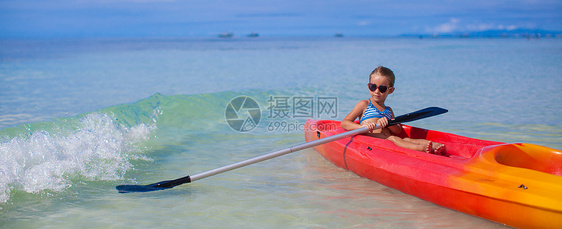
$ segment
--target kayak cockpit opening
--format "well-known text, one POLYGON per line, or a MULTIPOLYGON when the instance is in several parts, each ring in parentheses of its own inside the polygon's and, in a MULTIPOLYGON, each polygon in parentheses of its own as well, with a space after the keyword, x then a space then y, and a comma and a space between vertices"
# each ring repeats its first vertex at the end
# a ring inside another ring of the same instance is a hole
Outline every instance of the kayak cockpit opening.
POLYGON ((517 143, 515 144, 506 144, 497 146, 486 153, 491 153, 496 154, 494 158, 498 163, 503 165, 528 169, 534 170, 559 176, 562 176, 562 152, 554 149, 537 145, 525 143, 517 143))

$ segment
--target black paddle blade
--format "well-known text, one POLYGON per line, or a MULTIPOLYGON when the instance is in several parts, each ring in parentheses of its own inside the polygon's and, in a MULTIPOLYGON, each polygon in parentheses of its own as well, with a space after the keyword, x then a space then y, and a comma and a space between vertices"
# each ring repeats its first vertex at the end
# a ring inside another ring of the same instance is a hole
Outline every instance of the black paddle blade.
POLYGON ((119 193, 142 192, 146 192, 162 190, 172 188, 179 185, 186 183, 190 183, 191 181, 190 175, 185 177, 179 178, 174 180, 162 181, 160 182, 147 185, 122 185, 116 186, 116 190, 117 189, 119 193))
POLYGON ((430 107, 423 109, 410 113, 396 117, 395 118, 395 119, 390 121, 388 125, 392 125, 401 123, 405 122, 409 122, 429 117, 441 114, 448 112, 448 110, 442 108, 436 107, 430 107))
POLYGON ((119 193, 142 192, 147 192, 161 190, 168 189, 166 188, 162 188, 149 185, 120 185, 115 187, 117 189, 119 193))

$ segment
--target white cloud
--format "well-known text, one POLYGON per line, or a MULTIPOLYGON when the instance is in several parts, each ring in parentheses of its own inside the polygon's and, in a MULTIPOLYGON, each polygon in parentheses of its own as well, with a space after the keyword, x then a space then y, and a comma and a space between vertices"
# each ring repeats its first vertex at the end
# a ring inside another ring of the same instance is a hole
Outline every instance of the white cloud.
POLYGON ((496 30, 501 30, 512 31, 518 29, 519 27, 515 25, 507 25, 499 24, 499 25, 491 23, 481 23, 483 24, 467 25, 465 30, 470 31, 477 31, 496 30))
POLYGON ((428 29, 428 32, 437 33, 450 33, 458 30, 459 28, 459 26, 460 20, 456 18, 451 18, 449 21, 449 22, 441 24, 431 29, 428 29))
POLYGON ((430 27, 425 30, 429 33, 439 34, 443 34, 459 32, 477 32, 491 30, 501 30, 512 31, 517 29, 521 27, 512 24, 508 25, 491 23, 472 23, 474 24, 461 23, 461 20, 457 18, 451 18, 448 22, 438 25, 434 27, 430 27))

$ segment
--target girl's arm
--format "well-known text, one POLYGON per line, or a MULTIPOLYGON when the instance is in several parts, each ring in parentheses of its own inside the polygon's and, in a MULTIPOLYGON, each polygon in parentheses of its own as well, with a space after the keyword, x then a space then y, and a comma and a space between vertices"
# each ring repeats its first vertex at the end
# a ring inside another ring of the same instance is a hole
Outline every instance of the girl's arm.
MULTIPOLYGON (((401 125, 399 124, 396 125, 388 126, 388 128, 392 133, 393 135, 397 135, 401 133, 402 129, 401 125)), ((394 114, 392 110, 392 108, 390 108, 390 111, 392 112, 392 116, 393 120, 395 118, 394 114)))
POLYGON ((343 119, 341 123, 341 127, 347 130, 352 130, 357 129, 362 127, 362 125, 355 123, 356 119, 361 117, 364 111, 368 105, 368 101, 366 100, 360 100, 356 105, 350 113, 343 119))

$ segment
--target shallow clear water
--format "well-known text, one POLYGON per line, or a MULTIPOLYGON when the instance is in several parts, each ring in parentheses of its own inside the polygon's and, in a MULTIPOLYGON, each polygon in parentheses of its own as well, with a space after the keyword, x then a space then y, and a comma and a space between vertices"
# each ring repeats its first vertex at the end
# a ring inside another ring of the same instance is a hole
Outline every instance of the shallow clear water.
POLYGON ((0 224, 4 227, 79 227, 85 225, 96 227, 195 227, 199 228, 242 227, 266 228, 309 227, 361 228, 368 227, 497 227, 501 225, 437 206, 363 178, 335 166, 310 149, 267 161, 164 191, 145 193, 119 194, 114 187, 121 184, 145 184, 191 175, 303 142, 302 126, 308 117, 342 119, 358 100, 368 98, 367 76, 376 65, 391 67, 397 76, 396 91, 386 101, 398 115, 434 105, 450 110, 447 114, 418 121, 411 125, 483 139, 507 142, 528 142, 562 150, 561 98, 558 93, 562 82, 562 40, 486 39, 332 38, 246 38, 242 39, 79 40, 4 40, 0 46, 0 224), (233 130, 225 119, 225 109, 231 100, 242 95, 255 99, 261 109, 261 119, 256 128, 244 133, 233 130), (318 105, 324 97, 338 105, 331 110, 299 110, 295 102, 309 101, 318 105), (280 109, 285 100, 290 109, 280 109), (287 112, 283 118, 276 112, 287 112))

